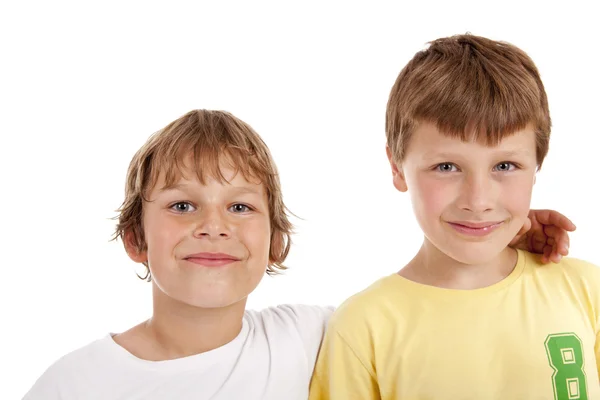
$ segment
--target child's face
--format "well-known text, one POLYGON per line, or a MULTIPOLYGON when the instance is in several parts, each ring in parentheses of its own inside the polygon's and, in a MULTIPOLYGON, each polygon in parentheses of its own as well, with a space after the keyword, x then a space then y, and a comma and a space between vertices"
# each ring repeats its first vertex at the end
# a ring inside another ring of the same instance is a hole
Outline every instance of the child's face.
POLYGON ((164 188, 164 176, 159 177, 159 181, 149 195, 149 202, 144 203, 143 224, 147 249, 145 253, 154 283, 161 293, 171 298, 196 307, 209 308, 225 307, 244 300, 256 287, 264 275, 268 262, 270 243, 270 223, 267 197, 263 184, 247 181, 241 173, 236 174, 228 165, 221 164, 221 172, 229 182, 222 183, 208 176, 204 186, 190 170, 171 188, 164 188))
POLYGON ((410 192, 414 211, 427 240, 443 253, 461 263, 474 264, 487 262, 504 250, 523 225, 530 209, 530 201, 537 168, 535 137, 534 131, 529 127, 505 138, 494 148, 479 142, 464 142, 460 139, 448 137, 440 133, 434 124, 422 123, 416 130, 410 140, 405 158, 398 169, 392 164, 396 189, 410 192))

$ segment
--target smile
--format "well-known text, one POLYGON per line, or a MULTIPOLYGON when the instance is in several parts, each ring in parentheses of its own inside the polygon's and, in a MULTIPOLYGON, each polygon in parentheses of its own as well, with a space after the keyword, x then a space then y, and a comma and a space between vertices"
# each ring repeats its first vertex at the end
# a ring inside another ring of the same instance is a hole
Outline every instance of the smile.
POLYGON ((198 253, 187 256, 184 260, 195 264, 204 266, 209 267, 218 267, 228 265, 241 260, 236 257, 227 254, 221 253, 198 253))
POLYGON ((466 222, 448 222, 449 225, 456 231, 462 234, 472 236, 486 236, 494 231, 504 223, 503 221, 497 222, 474 223, 466 222))

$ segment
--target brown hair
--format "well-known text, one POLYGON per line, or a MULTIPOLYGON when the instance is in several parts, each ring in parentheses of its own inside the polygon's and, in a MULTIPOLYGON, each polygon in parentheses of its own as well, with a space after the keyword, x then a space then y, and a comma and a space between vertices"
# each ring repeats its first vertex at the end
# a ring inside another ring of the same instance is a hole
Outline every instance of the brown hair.
POLYGON ((403 160, 412 134, 419 122, 432 122, 444 134, 464 140, 484 140, 487 145, 497 145, 503 138, 531 124, 536 134, 537 164, 541 165, 548 151, 551 124, 546 93, 536 66, 527 54, 513 45, 468 34, 438 39, 430 43, 428 48, 417 53, 401 71, 390 93, 386 114, 386 128, 387 144, 392 153, 394 161, 398 163, 403 160))
MULTIPOLYGON (((257 179, 265 186, 268 202, 271 231, 269 262, 267 273, 271 275, 287 268, 282 264, 287 257, 291 244, 292 225, 288 218, 287 209, 283 201, 278 172, 267 145, 251 127, 228 112, 208 110, 193 110, 182 116, 151 136, 148 140, 136 153, 130 163, 127 174, 124 202, 119 209, 114 239, 121 238, 124 242, 126 233, 131 232, 133 245, 141 252, 147 249, 142 226, 143 202, 147 200, 146 195, 156 184, 160 173, 165 172, 165 185, 170 186, 182 175, 184 161, 191 155, 197 176, 201 183, 205 182, 207 174, 220 182, 226 181, 219 167, 219 162, 225 157, 230 161, 235 170, 247 179, 252 178, 257 179)), ((139 278, 150 280, 150 273, 146 263, 147 275, 139 278)))

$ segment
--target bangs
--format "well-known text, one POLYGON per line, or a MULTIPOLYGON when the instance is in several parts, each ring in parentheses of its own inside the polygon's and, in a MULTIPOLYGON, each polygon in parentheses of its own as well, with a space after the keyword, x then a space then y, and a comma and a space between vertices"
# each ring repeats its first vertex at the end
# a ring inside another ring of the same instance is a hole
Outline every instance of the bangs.
POLYGON ((440 132, 454 138, 459 138, 464 141, 477 140, 492 146, 496 145, 505 137, 525 128, 528 124, 532 124, 540 129, 545 130, 543 126, 544 116, 541 112, 543 101, 534 78, 524 73, 517 75, 508 70, 504 70, 501 63, 494 65, 486 60, 462 58, 456 61, 454 68, 448 68, 443 72, 417 77, 421 82, 419 91, 415 94, 411 112, 413 118, 434 123, 440 132))
POLYGON ((269 188, 267 184, 276 173, 273 169, 273 164, 268 153, 260 148, 260 143, 255 143, 247 139, 247 135, 238 129, 231 129, 231 126, 213 126, 208 129, 173 129, 174 135, 157 135, 158 141, 154 144, 151 152, 144 161, 140 175, 144 178, 140 182, 145 201, 148 191, 153 189, 158 182, 160 174, 164 174, 164 184, 165 188, 173 186, 182 178, 194 178, 188 175, 192 172, 203 185, 211 178, 223 184, 229 182, 223 173, 222 168, 227 167, 232 169, 236 174, 240 173, 248 181, 265 184, 265 188, 269 193, 269 188))
POLYGON ((256 155, 246 149, 232 148, 225 148, 221 150, 213 148, 202 148, 194 147, 192 151, 184 145, 175 157, 170 157, 166 154, 157 159, 152 169, 154 173, 149 188, 157 184, 159 174, 164 172, 164 188, 174 186, 182 178, 189 179, 194 177, 190 172, 204 185, 208 179, 213 179, 222 184, 231 182, 224 176, 222 168, 231 168, 236 176, 240 172, 247 181, 259 184, 265 182, 268 174, 259 164, 256 159, 256 155))
POLYGON ((421 122, 433 123, 440 132, 447 136, 465 141, 476 141, 491 146, 496 146, 506 137, 531 125, 536 136, 538 164, 540 165, 547 153, 551 126, 546 93, 536 66, 526 53, 512 45, 466 34, 432 41, 429 48, 416 54, 400 73, 391 91, 386 110, 386 128, 387 142, 397 162, 403 159, 407 146, 416 126, 421 122))

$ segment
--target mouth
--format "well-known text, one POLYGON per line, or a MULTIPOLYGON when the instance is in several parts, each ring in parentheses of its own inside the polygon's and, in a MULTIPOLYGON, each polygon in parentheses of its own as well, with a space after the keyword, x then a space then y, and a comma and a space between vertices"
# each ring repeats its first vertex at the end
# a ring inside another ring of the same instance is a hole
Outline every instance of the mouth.
POLYGON ((504 224, 504 221, 494 222, 478 222, 458 221, 456 222, 448 222, 449 225, 455 230, 460 233, 471 236, 485 236, 493 232, 499 227, 504 224))
POLYGON ((216 267, 228 265, 236 262, 240 261, 240 258, 227 254, 223 253, 210 253, 207 252, 203 253, 199 253, 188 255, 183 259, 194 264, 210 267, 216 267))

